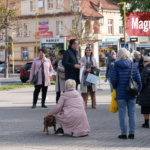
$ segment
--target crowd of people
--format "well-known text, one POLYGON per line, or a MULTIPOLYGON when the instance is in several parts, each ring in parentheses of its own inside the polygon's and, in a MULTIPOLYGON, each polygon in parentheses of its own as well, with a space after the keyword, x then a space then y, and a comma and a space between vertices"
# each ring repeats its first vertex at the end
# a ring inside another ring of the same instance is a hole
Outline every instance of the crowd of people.
MULTIPOLYGON (((91 73, 91 67, 97 68, 97 64, 96 60, 93 56, 93 51, 90 47, 86 47, 85 51, 85 55, 78 61, 77 55, 78 43, 77 39, 71 39, 69 45, 68 50, 59 50, 59 56, 60 60, 59 61, 47 59, 45 56, 47 51, 42 47, 39 51, 39 57, 35 58, 32 65, 31 69, 30 78, 30 84, 34 76, 38 71, 38 81, 35 87, 33 98, 33 104, 32 108, 36 108, 37 99, 41 88, 42 88, 42 102, 41 106, 46 108, 45 101, 48 87, 50 84, 49 79, 53 73, 53 69, 57 72, 55 88, 56 92, 56 106, 47 113, 46 117, 50 115, 54 115, 56 119, 57 123, 57 130, 54 134, 63 136, 64 132, 76 137, 89 135, 90 131, 90 128, 85 110, 87 107, 88 94, 90 93, 91 98, 92 102, 92 108, 96 110, 96 85, 89 82, 88 83, 86 79, 89 73, 91 73), (81 79, 81 82, 79 79, 79 75, 81 67, 84 67, 81 79), (78 91, 78 86, 80 83, 80 87, 81 95, 78 91)), ((118 138, 125 139, 129 138, 134 140, 136 122, 135 119, 135 111, 137 101, 141 108, 141 112, 144 116, 145 122, 142 126, 144 128, 149 128, 150 101, 149 97, 150 95, 149 89, 150 89, 150 57, 142 57, 138 51, 135 51, 134 56, 134 61, 130 60, 130 54, 125 48, 121 48, 117 54, 113 51, 111 53, 111 58, 108 63, 106 73, 106 78, 109 82, 111 91, 112 93, 115 88, 116 92, 116 99, 118 107, 120 125, 121 131, 121 135, 118 136, 118 138), (126 89, 130 76, 132 76, 132 79, 137 83, 138 87, 138 94, 134 96, 129 93, 126 89), (129 134, 127 138, 127 135, 126 108, 128 112, 129 122, 129 134)))

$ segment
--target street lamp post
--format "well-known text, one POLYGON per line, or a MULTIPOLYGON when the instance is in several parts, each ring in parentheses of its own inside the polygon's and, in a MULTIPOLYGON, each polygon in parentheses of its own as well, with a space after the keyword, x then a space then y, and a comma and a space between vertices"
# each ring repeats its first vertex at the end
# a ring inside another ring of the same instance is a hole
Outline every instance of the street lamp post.
POLYGON ((117 4, 123 4, 124 6, 124 39, 126 45, 126 19, 125 21, 126 13, 125 6, 126 2, 122 2, 117 4))
POLYGON ((36 25, 36 36, 35 34, 36 38, 36 58, 37 56, 37 15, 41 13, 37 12, 35 13, 36 19, 35 23, 36 25))
POLYGON ((12 41, 12 59, 13 71, 13 75, 14 73, 14 57, 13 44, 13 34, 17 34, 13 32, 11 33, 12 41))

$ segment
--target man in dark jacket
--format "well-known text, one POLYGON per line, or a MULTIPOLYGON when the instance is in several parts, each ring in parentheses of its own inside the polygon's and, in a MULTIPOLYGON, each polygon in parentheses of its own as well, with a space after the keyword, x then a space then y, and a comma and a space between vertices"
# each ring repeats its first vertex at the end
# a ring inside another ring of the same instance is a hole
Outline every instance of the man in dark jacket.
POLYGON ((143 62, 143 58, 140 53, 141 52, 135 51, 134 54, 134 58, 136 58, 132 61, 137 64, 140 74, 141 76, 142 71, 144 68, 143 62))
POLYGON ((63 57, 62 64, 65 68, 65 80, 72 79, 76 81, 76 89, 78 89, 78 84, 80 83, 79 78, 79 69, 81 68, 81 64, 80 66, 78 62, 77 53, 78 43, 76 39, 72 39, 71 41, 70 39, 68 50, 66 51, 65 52, 63 57))

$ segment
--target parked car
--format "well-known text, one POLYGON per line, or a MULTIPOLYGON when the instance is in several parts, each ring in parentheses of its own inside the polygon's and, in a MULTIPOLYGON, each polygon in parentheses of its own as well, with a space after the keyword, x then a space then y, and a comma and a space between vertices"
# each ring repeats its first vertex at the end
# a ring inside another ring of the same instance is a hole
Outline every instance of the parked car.
POLYGON ((23 83, 24 83, 29 80, 30 73, 32 64, 32 62, 29 62, 25 64, 24 67, 21 68, 20 74, 20 78, 22 82, 23 83))
POLYGON ((15 71, 16 73, 20 73, 21 69, 24 68, 25 65, 20 66, 16 67, 15 66, 15 71))
MULTIPOLYGON (((0 72, 3 73, 4 73, 5 69, 5 64, 3 63, 4 64, 0 64, 0 72)), ((12 72, 12 68, 13 68, 11 63, 9 66, 9 72, 12 72)))

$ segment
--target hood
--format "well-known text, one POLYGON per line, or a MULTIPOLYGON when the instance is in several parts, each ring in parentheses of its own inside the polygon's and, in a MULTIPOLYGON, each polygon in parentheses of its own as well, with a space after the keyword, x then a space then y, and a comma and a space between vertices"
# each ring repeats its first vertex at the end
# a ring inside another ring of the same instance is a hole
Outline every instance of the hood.
POLYGON ((79 92, 76 90, 72 90, 74 91, 66 91, 64 94, 63 92, 63 96, 69 97, 70 98, 74 98, 79 96, 79 92))
POLYGON ((131 60, 124 59, 122 60, 116 61, 115 64, 117 67, 124 69, 131 68, 131 60))

